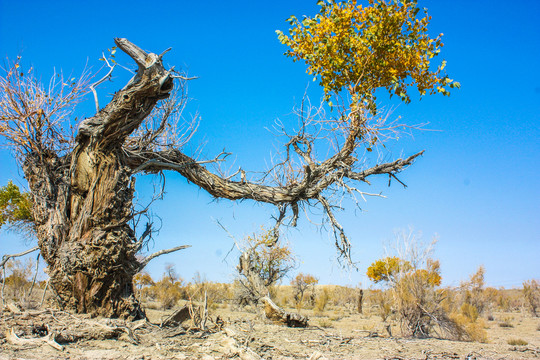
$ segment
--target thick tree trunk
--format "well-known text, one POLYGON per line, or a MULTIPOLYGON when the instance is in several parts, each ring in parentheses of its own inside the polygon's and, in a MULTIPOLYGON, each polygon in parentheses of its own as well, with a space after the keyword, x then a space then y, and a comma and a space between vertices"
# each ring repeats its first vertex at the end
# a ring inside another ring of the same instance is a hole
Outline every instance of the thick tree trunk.
POLYGON ((48 153, 30 154, 26 157, 23 169, 34 198, 34 210, 39 248, 47 264, 51 286, 61 307, 72 311, 110 317, 140 318, 144 315, 134 295, 133 276, 140 270, 140 264, 135 256, 140 247, 128 222, 131 218, 134 186, 133 170, 125 164, 125 153, 122 148, 126 138, 137 128, 159 100, 167 97, 172 87, 172 79, 161 63, 161 58, 153 54, 147 54, 126 40, 116 39, 117 45, 136 60, 140 68, 130 84, 116 94, 111 102, 93 117, 82 121, 76 140, 76 146, 71 153, 61 158, 48 153))

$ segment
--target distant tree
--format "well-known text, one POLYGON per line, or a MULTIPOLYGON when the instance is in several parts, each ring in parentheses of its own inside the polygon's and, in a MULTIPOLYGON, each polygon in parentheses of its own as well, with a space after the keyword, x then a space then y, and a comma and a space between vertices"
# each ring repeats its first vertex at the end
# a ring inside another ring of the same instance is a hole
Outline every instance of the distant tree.
POLYGON ((184 288, 184 280, 177 274, 173 264, 166 264, 164 272, 161 279, 152 285, 150 290, 158 301, 160 302, 163 309, 168 309, 175 306, 180 299, 186 298, 186 292, 184 288))
POLYGON ((9 181, 7 185, 0 187, 0 229, 5 225, 9 225, 11 229, 19 232, 28 233, 32 230, 34 222, 32 214, 32 205, 30 193, 21 193, 20 188, 11 181, 9 181))
POLYGON ((523 294, 526 301, 526 304, 531 312, 535 317, 539 317, 540 301, 540 282, 534 279, 523 282, 523 294))
POLYGON ((300 273, 290 282, 294 289, 294 297, 298 307, 301 307, 305 299, 306 295, 308 295, 311 303, 313 303, 315 296, 315 285, 318 284, 318 279, 310 274, 300 273))
POLYGON ((282 158, 262 177, 248 176, 242 168, 235 175, 207 169, 208 163, 223 161, 226 153, 220 154, 213 159, 199 161, 185 154, 182 147, 188 141, 196 126, 179 131, 178 120, 187 98, 185 91, 188 78, 163 65, 164 52, 159 55, 147 52, 125 39, 115 39, 116 46, 134 60, 138 68, 132 80, 116 94, 107 106, 99 107, 95 87, 110 76, 115 63, 104 58, 111 71, 106 76, 92 84, 89 75, 68 79, 56 74, 46 88, 30 70, 24 70, 20 58, 9 65, 0 80, 0 134, 12 148, 20 162, 31 193, 36 232, 42 257, 47 264, 51 287, 60 306, 73 311, 113 317, 140 318, 144 315, 133 293, 133 278, 156 254, 143 259, 137 257, 151 231, 147 225, 142 237, 137 238, 134 217, 139 214, 133 209, 134 176, 141 173, 177 172, 215 197, 233 200, 251 200, 275 205, 278 211, 276 227, 284 223, 295 225, 301 209, 315 206, 321 208, 334 233, 339 254, 350 264, 350 242, 334 213, 342 195, 371 195, 357 188, 376 175, 383 175, 400 182, 396 176, 424 152, 419 152, 403 159, 381 163, 382 155, 370 156, 376 146, 384 152, 383 142, 394 137, 405 125, 386 123, 386 116, 377 109, 375 94, 384 89, 408 102, 410 88, 416 88, 421 96, 428 93, 448 94, 448 89, 459 86, 443 73, 444 61, 437 67, 433 60, 442 46, 440 36, 431 39, 428 32, 429 15, 419 8, 416 0, 369 0, 365 7, 353 2, 320 1, 320 14, 301 21, 292 16, 289 35, 278 34, 279 40, 289 47, 288 55, 307 64, 309 73, 319 78, 324 91, 326 104, 319 108, 311 107, 306 98, 297 112, 300 124, 295 134, 282 130, 286 140, 282 158), (70 130, 76 121, 71 116, 76 105, 91 90, 96 100, 96 114, 82 121, 73 135, 70 130))
POLYGON ((150 287, 155 285, 155 283, 151 276, 148 272, 138 272, 134 277, 134 285, 140 298, 143 299, 149 295, 150 291, 149 292, 150 287))
POLYGON ((386 258, 378 260, 370 265, 367 270, 367 277, 375 283, 384 282, 391 282, 396 280, 396 276, 401 272, 405 271, 409 271, 411 268, 411 264, 407 261, 400 259, 397 257, 386 257, 386 258))
POLYGON ((252 252, 253 259, 256 271, 264 282, 266 287, 273 285, 282 279, 294 268, 295 264, 294 258, 290 249, 289 245, 278 242, 274 239, 274 233, 273 229, 267 230, 262 229, 261 235, 248 236, 246 240, 246 248, 252 252))
POLYGON ((270 296, 270 287, 285 277, 290 270, 294 268, 295 262, 289 246, 276 239, 274 229, 267 229, 261 228, 261 233, 246 237, 240 246, 242 250, 237 269, 239 275, 237 279, 238 285, 235 297, 239 303, 250 303, 257 304, 260 299, 265 296, 270 296))
POLYGON ((397 245, 399 256, 389 257, 376 261, 368 268, 367 276, 375 282, 382 282, 387 288, 392 301, 389 303, 385 293, 380 292, 379 297, 380 310, 384 320, 393 313, 399 322, 404 333, 420 338, 431 336, 437 326, 451 338, 462 338, 465 331, 451 319, 441 304, 446 295, 436 288, 441 284, 440 266, 439 261, 429 258, 433 246, 425 246, 419 242, 419 236, 411 231, 409 232, 402 231, 397 233, 397 245))

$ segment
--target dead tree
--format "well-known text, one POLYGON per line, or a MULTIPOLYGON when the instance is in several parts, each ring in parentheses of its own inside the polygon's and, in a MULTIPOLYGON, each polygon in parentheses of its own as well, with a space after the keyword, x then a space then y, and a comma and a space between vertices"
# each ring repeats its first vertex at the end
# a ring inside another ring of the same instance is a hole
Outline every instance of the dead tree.
POLYGON ((146 52, 125 39, 115 39, 116 45, 139 65, 136 74, 126 86, 117 92, 109 103, 92 117, 82 121, 73 139, 63 128, 73 106, 91 86, 89 78, 84 76, 56 93, 49 93, 28 73, 22 73, 17 61, 0 80, 0 131, 19 158, 32 195, 36 234, 40 251, 46 263, 51 287, 60 306, 65 309, 111 317, 138 318, 143 314, 133 292, 133 277, 147 261, 135 258, 143 245, 144 238, 137 239, 131 221, 136 214, 133 208, 135 175, 139 173, 160 173, 166 170, 177 172, 216 198, 235 200, 251 200, 276 205, 278 212, 276 227, 285 223, 295 225, 301 209, 317 206, 323 211, 336 237, 336 246, 341 256, 350 261, 350 244, 334 213, 343 194, 371 195, 356 188, 356 184, 369 184, 369 177, 383 175, 395 180, 398 173, 411 164, 423 151, 406 158, 365 166, 366 146, 372 147, 376 136, 381 139, 385 131, 394 131, 395 126, 387 126, 360 107, 339 106, 332 117, 328 117, 318 108, 308 107, 305 102, 299 110, 299 129, 292 135, 283 130, 287 138, 282 159, 260 179, 246 179, 244 169, 232 175, 210 170, 205 163, 222 160, 224 153, 209 161, 198 161, 184 153, 176 138, 166 131, 170 114, 182 105, 169 99, 177 79, 182 89, 187 79, 163 65, 162 59, 166 51, 159 55, 146 52), (314 148, 322 141, 328 142, 321 152, 325 154, 334 149, 330 156, 320 158, 314 148), (154 116, 154 126, 146 126, 149 117, 154 116))
POLYGON ((363 306, 364 290, 360 288, 358 291, 357 306, 357 312, 360 314, 364 313, 363 312, 363 306))
POLYGON ((248 294, 247 297, 252 304, 262 307, 264 314, 268 319, 278 323, 284 324, 290 327, 306 327, 308 324, 308 318, 300 314, 287 312, 272 301, 268 289, 256 268, 253 249, 247 249, 241 254, 238 269, 239 273, 244 277, 242 285, 248 294))

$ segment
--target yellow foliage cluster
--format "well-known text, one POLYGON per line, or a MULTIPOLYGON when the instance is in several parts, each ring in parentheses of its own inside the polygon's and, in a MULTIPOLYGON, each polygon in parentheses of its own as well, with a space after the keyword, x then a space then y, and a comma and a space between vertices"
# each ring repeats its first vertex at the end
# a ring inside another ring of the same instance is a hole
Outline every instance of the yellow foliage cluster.
POLYGON ((410 262, 396 257, 386 257, 386 258, 378 260, 371 264, 367 270, 367 275, 369 279, 376 283, 383 282, 395 282, 405 280, 409 277, 409 280, 418 280, 430 286, 440 286, 442 278, 440 274, 440 262, 432 259, 426 259, 426 269, 418 269, 413 267, 410 262))
POLYGON ((378 260, 373 263, 368 267, 367 271, 367 275, 369 279, 376 283, 378 283, 382 281, 387 282, 394 280, 397 275, 401 272, 409 271, 411 267, 410 263, 397 257, 386 257, 386 258, 378 260))
POLYGON ((372 113, 376 113, 375 98, 375 91, 380 88, 386 88, 391 95, 395 94, 406 102, 410 101, 407 87, 415 85, 421 95, 437 93, 449 94, 448 88, 459 87, 459 83, 455 82, 442 73, 445 66, 445 60, 435 69, 431 71, 431 60, 438 55, 443 44, 441 40, 442 34, 434 38, 429 36, 427 27, 431 18, 425 9, 421 12, 416 0, 368 0, 368 6, 362 6, 355 0, 340 2, 332 0, 322 0, 317 3, 321 6, 319 14, 312 18, 306 17, 301 20, 292 15, 288 20, 292 27, 287 35, 277 30, 279 40, 290 48, 285 54, 296 61, 302 60, 308 65, 307 72, 312 75, 320 76, 320 84, 323 88, 328 99, 332 93, 337 94, 344 89, 349 92, 354 103, 363 102, 372 113))

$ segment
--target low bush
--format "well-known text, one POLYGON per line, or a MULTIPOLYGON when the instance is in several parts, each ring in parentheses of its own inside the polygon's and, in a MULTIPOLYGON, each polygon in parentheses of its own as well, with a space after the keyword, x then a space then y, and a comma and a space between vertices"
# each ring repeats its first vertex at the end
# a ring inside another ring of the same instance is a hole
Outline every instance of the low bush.
POLYGON ((507 340, 507 342, 509 345, 516 346, 524 346, 528 345, 528 342, 522 339, 518 338, 514 338, 507 340))
POLYGON ((512 328, 515 326, 511 323, 512 319, 513 318, 505 317, 502 322, 499 323, 499 327, 506 328, 512 328))

